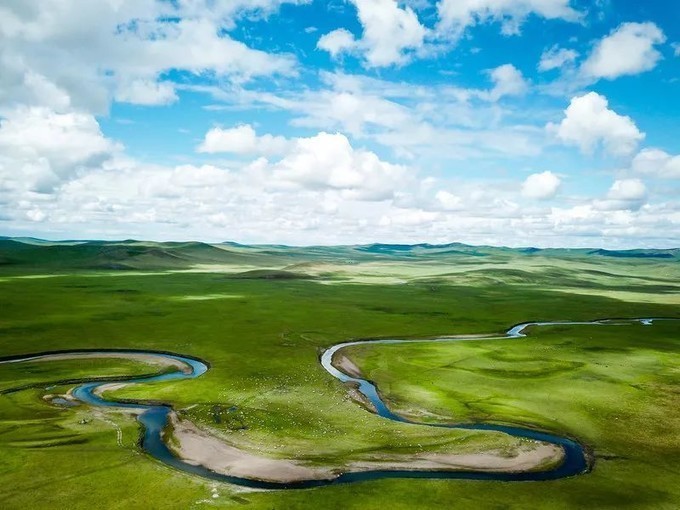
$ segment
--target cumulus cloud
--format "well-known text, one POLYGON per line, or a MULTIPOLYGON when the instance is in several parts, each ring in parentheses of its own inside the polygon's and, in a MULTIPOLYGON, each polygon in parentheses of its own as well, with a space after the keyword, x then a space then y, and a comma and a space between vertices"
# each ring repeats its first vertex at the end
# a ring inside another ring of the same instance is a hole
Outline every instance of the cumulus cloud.
POLYGON ((494 84, 493 88, 487 93, 482 93, 480 97, 487 98, 492 101, 496 101, 505 96, 515 96, 523 94, 528 88, 528 85, 520 71, 511 64, 504 64, 490 71, 490 76, 494 84))
POLYGON ((0 7, 0 62, 4 65, 0 80, 0 101, 6 104, 33 104, 58 109, 75 108, 98 112, 106 111, 112 98, 139 104, 165 104, 175 99, 171 83, 157 81, 160 75, 170 70, 188 71, 196 74, 207 72, 239 80, 262 75, 295 73, 296 60, 290 55, 276 55, 253 49, 230 37, 224 29, 233 26, 233 17, 245 12, 268 11, 283 2, 259 0, 235 0, 231 2, 168 2, 160 0, 107 0, 99 2, 85 2, 77 0, 51 0, 43 2, 30 0, 25 2, 4 2, 0 7))
POLYGON ((317 48, 327 51, 334 58, 356 47, 356 41, 352 33, 345 29, 336 29, 322 36, 317 43, 317 48))
POLYGON ((643 206, 647 199, 647 189, 643 182, 639 179, 634 178, 632 179, 625 179, 617 180, 613 183, 604 200, 598 200, 594 201, 594 208, 600 210, 638 210, 643 206))
POLYGON ((522 195, 528 198, 537 199, 541 200, 551 198, 555 196, 561 184, 560 178, 555 174, 549 171, 545 171, 545 172, 532 174, 522 183, 522 195))
POLYGON ((601 144, 607 152, 613 155, 626 155, 632 153, 638 144, 645 136, 637 127, 630 117, 620 115, 608 108, 608 102, 605 97, 594 92, 590 92, 585 95, 574 97, 565 111, 565 116, 560 124, 549 123, 547 127, 548 131, 554 133, 558 139, 567 144, 576 145, 585 153, 591 153, 601 144))
POLYGON ((196 238, 218 241, 232 239, 249 242, 321 243, 325 244, 375 242, 449 242, 453 240, 477 244, 593 245, 594 236, 606 237, 609 246, 630 246, 630 236, 640 236, 639 244, 654 246, 674 244, 668 233, 680 226, 680 210, 672 204, 645 204, 639 187, 634 184, 616 184, 603 200, 582 202, 570 207, 521 206, 517 199, 517 187, 490 182, 470 182, 418 181, 413 169, 385 161, 370 151, 355 148, 341 135, 323 133, 297 141, 278 162, 258 158, 243 166, 203 165, 151 166, 117 154, 99 166, 94 165, 85 173, 77 173, 49 193, 13 192, 5 194, 0 184, 0 195, 13 231, 38 233, 48 232, 52 235, 106 238, 134 237, 159 239, 196 238), (319 173, 308 171, 312 166, 323 169, 319 173))
POLYGON ((446 211, 464 210, 464 203, 462 197, 448 191, 444 190, 438 190, 435 195, 435 199, 439 207, 446 211))
POLYGON ((3 188, 19 192, 23 190, 47 193, 64 182, 91 168, 97 168, 121 150, 120 146, 103 135, 95 118, 88 114, 74 112, 62 114, 40 107, 21 107, 7 113, 5 117, 0 123, 0 176, 3 188))
POLYGON ((598 42, 592 52, 582 66, 581 71, 585 76, 596 78, 614 79, 626 75, 634 75, 653 69, 661 57, 660 53, 654 46, 664 43, 666 38, 661 29, 655 24, 651 22, 643 23, 624 23, 598 42))
POLYGON ((316 239, 348 239, 366 226, 369 238, 373 234, 369 225, 377 226, 383 216, 391 216, 395 196, 420 187, 413 169, 384 161, 371 151, 354 148, 344 135, 323 133, 310 137, 294 139, 279 161, 256 158, 241 166, 191 165, 166 166, 146 164, 127 157, 106 139, 99 140, 96 121, 87 117, 70 119, 58 116, 52 122, 61 127, 51 129, 50 137, 40 143, 19 143, 18 133, 25 131, 13 125, 2 125, 2 149, 7 142, 18 150, 7 155, 3 150, 0 165, 0 203, 8 205, 9 218, 16 229, 42 221, 56 232, 64 228, 74 228, 84 236, 98 232, 97 237, 129 235, 158 238, 159 236, 192 237, 198 228, 203 238, 220 235, 224 239, 265 240, 269 234, 263 235, 262 224, 276 231, 282 240, 290 242, 305 242, 305 232, 315 232, 316 239), (25 146, 27 161, 52 158, 53 143, 86 151, 70 155, 70 161, 60 161, 56 156, 48 161, 70 169, 57 185, 38 193, 31 189, 14 187, 5 179, 19 168, 22 180, 26 179, 26 169, 18 167, 25 146), (88 165, 88 172, 78 171, 84 165, 88 165), (60 129, 65 132, 55 138, 60 129))
POLYGON ((538 70, 542 72, 549 71, 555 69, 559 69, 575 61, 579 54, 574 49, 561 48, 555 45, 550 48, 545 50, 542 54, 538 66, 538 70))
POLYGON ((640 151, 632 161, 631 168, 633 172, 654 177, 669 179, 680 178, 680 155, 671 155, 660 149, 652 148, 647 148, 640 151))
POLYGON ((400 7, 396 0, 351 0, 357 9, 358 17, 363 29, 362 37, 356 41, 352 34, 343 29, 336 30, 321 37, 318 43, 319 48, 330 52, 333 57, 346 51, 355 50, 362 53, 366 67, 384 67, 403 63, 408 60, 410 54, 423 47, 427 30, 420 22, 416 14, 410 6, 400 7))
POLYGON ((224 153, 266 155, 280 154, 284 152, 290 144, 285 137, 268 135, 258 136, 252 126, 246 124, 232 128, 224 129, 217 127, 213 128, 207 132, 202 143, 198 146, 197 151, 201 153, 224 153))
POLYGON ((372 204, 385 203, 376 214, 376 221, 388 209, 396 194, 420 186, 412 169, 385 161, 371 151, 354 148, 345 135, 322 133, 314 136, 287 141, 269 135, 257 136, 250 125, 214 131, 217 148, 252 153, 254 158, 241 165, 232 162, 228 168, 212 165, 179 165, 174 167, 146 164, 126 156, 122 147, 103 136, 95 119, 87 114, 59 114, 43 108, 21 108, 0 123, 0 200, 14 226, 42 222, 57 230, 62 226, 76 227, 84 236, 91 227, 101 232, 155 236, 158 229, 180 235, 184 228, 198 228, 213 232, 229 228, 228 238, 249 238, 264 224, 289 233, 321 228, 337 233, 360 220, 365 222, 372 204), (281 158, 272 161, 256 156, 262 152, 281 152, 281 158))
POLYGON ((406 167, 382 161, 375 153, 364 150, 357 150, 352 147, 347 137, 341 134, 331 134, 322 132, 313 137, 296 139, 293 148, 284 158, 273 166, 274 175, 277 179, 298 184, 311 189, 329 189, 343 191, 343 196, 356 199, 381 200, 392 198, 395 191, 403 186, 409 179, 409 172, 406 167))
POLYGON ((640 200, 645 198, 647 192, 644 183, 639 179, 625 179, 621 180, 616 180, 611 187, 608 193, 608 197, 615 200, 634 201, 640 200))
POLYGON ((502 22, 502 33, 506 35, 516 35, 520 33, 521 26, 525 19, 531 15, 536 15, 548 19, 562 19, 568 21, 578 21, 582 15, 571 6, 571 0, 440 0, 437 6, 440 22, 439 30, 453 32, 459 34, 467 27, 492 21, 502 22))

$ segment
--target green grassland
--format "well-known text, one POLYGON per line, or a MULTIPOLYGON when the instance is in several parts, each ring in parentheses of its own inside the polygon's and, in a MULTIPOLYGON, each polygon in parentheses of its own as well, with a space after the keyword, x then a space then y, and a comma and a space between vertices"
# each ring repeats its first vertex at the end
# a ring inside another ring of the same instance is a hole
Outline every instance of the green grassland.
MULTIPOLYGON (((372 415, 349 398, 347 389, 322 370, 317 359, 325 347, 351 338, 428 337, 450 334, 499 332, 526 320, 592 319, 604 317, 680 316, 678 254, 671 250, 655 252, 521 251, 487 248, 371 245, 366 247, 310 248, 211 246, 194 243, 113 243, 55 244, 0 240, 0 356, 61 349, 128 348, 179 352, 209 360, 212 369, 200 379, 124 388, 116 396, 169 401, 181 414, 254 451, 332 466, 382 453, 409 453, 423 449, 465 452, 512 448, 516 440, 500 434, 449 430, 396 424, 372 415)), ((387 480, 301 491, 247 491, 177 472, 143 455, 137 446, 139 427, 131 416, 79 406, 65 409, 43 401, 43 395, 69 389, 50 386, 67 379, 147 373, 150 367, 118 359, 0 366, 0 390, 29 386, 23 390, 0 395, 0 507, 5 508, 348 508, 487 508, 677 508, 680 498, 676 488, 680 424, 678 413, 678 322, 661 326, 535 330, 527 340, 368 347, 352 355, 399 409, 415 413, 426 411, 461 420, 509 421, 569 434, 589 444, 599 456, 593 474, 556 482, 516 483, 431 480, 387 480)))
POLYGON ((680 463, 680 375, 678 360, 680 324, 659 321, 655 326, 555 326, 532 329, 529 338, 437 344, 433 343, 351 347, 347 353, 380 388, 392 408, 406 415, 416 413, 419 419, 454 422, 490 421, 534 426, 578 438, 593 449, 596 464, 593 473, 568 482, 586 489, 591 501, 599 506, 620 504, 624 495, 628 506, 672 507, 680 502, 679 473, 677 467, 680 463), (433 413, 421 417, 422 409, 433 413))

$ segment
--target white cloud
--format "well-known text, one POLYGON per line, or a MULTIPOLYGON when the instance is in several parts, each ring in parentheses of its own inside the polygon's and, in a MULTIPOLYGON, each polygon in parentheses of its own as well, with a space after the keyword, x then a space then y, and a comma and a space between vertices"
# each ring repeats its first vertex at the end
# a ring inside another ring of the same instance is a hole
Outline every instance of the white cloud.
MULTIPOLYGON (((400 158, 409 159, 426 157, 435 164, 442 159, 452 159, 534 156, 540 153, 545 142, 545 130, 531 125, 510 123, 505 120, 505 116, 516 116, 518 111, 510 102, 502 107, 494 102, 505 95, 520 94, 528 85, 519 72, 510 64, 484 72, 496 80, 488 89, 464 89, 447 84, 428 86, 402 82, 392 82, 364 76, 338 73, 320 73, 324 86, 316 90, 282 92, 276 95, 268 93, 246 93, 246 99, 230 91, 212 91, 217 99, 226 103, 228 109, 238 105, 237 101, 245 101, 248 108, 272 108, 284 110, 293 114, 292 126, 329 131, 339 130, 363 141, 375 142, 388 147, 400 158)), ((519 113, 522 118, 528 117, 527 113, 523 108, 519 113)))
POLYGON ((615 155, 626 155, 632 153, 638 144, 644 137, 630 117, 620 115, 608 108, 608 102, 606 98, 594 92, 590 92, 585 95, 574 97, 565 111, 565 117, 558 126, 550 122, 547 126, 548 131, 554 133, 562 142, 579 146, 582 152, 591 153, 601 144, 608 153, 615 155))
POLYGON ((0 75, 0 105, 14 104, 33 105, 43 105, 59 111, 67 111, 71 105, 71 97, 65 88, 58 86, 43 75, 29 68, 19 55, 9 55, 0 49, 0 67, 4 70, 0 75))
POLYGON ((441 208, 446 211, 464 210, 464 204, 463 199, 459 196, 448 191, 444 190, 439 190, 435 195, 435 199, 441 208))
POLYGON ((116 92, 115 99, 120 102, 142 105, 165 105, 173 103, 178 100, 174 85, 169 82, 156 82, 152 80, 137 80, 119 86, 116 92))
POLYGON ((490 75, 494 85, 492 89, 487 93, 480 94, 482 98, 487 98, 492 101, 496 101, 505 96, 515 96, 523 94, 528 88, 528 85, 520 71, 511 64, 505 64, 490 71, 490 75))
POLYGON ((541 151, 541 140, 545 135, 541 129, 524 126, 499 126, 500 113, 494 102, 504 97, 523 93, 528 87, 520 72, 510 65, 505 65, 488 72, 495 84, 487 89, 458 89, 448 86, 429 88, 399 83, 394 83, 352 75, 323 74, 322 78, 331 88, 291 96, 289 100, 266 98, 267 105, 278 105, 298 115, 292 122, 293 126, 333 131, 339 130, 360 139, 373 141, 390 148, 401 158, 409 159, 424 155, 457 159, 487 157, 491 154, 522 155, 534 155, 541 151))
POLYGON ((593 207, 598 210, 611 210, 615 211, 622 210, 638 210, 643 206, 647 199, 647 189, 643 182, 639 179, 625 179, 617 180, 613 183, 604 200, 594 200, 593 207))
POLYGON ((50 0, 43 2, 30 0, 19 2, 4 2, 0 7, 0 60, 3 70, 0 80, 0 102, 8 105, 25 104, 45 106, 63 111, 71 107, 98 113, 106 111, 112 98, 142 104, 164 104, 175 100, 169 83, 156 83, 162 74, 172 69, 200 74, 206 72, 234 80, 244 80, 254 76, 295 73, 296 61, 291 55, 271 54, 250 48, 226 34, 224 30, 233 26, 233 16, 255 12, 269 12, 282 2, 273 0, 245 0, 210 2, 199 0, 177 3, 158 0, 105 0, 98 2, 84 2, 80 0, 50 0))
POLYGON ((643 23, 624 23, 598 42, 589 57, 582 65, 581 72, 587 77, 613 79, 626 75, 634 75, 653 69, 661 57, 660 53, 654 46, 665 42, 666 37, 658 26, 651 22, 643 23))
POLYGON ((308 117, 294 122, 296 125, 322 127, 336 125, 341 126, 348 132, 359 135, 367 125, 389 127, 397 127, 400 122, 407 120, 409 116, 407 112, 397 104, 376 96, 353 94, 349 92, 330 92, 320 94, 317 98, 317 103, 309 105, 307 109, 308 117))
POLYGON ((356 47, 356 41, 352 33, 345 29, 337 29, 322 36, 317 43, 317 48, 327 51, 334 58, 341 54, 349 51, 356 47))
POLYGON ((570 64, 575 61, 579 54, 575 50, 564 48, 555 45, 550 48, 545 50, 542 54, 538 66, 538 70, 542 72, 561 68, 568 64, 570 64))
POLYGON ((582 238, 581 245, 588 248, 603 247, 613 248, 617 245, 611 242, 616 239, 627 238, 639 238, 641 242, 651 247, 659 246, 657 239, 663 237, 661 225, 663 223, 660 216, 667 212, 661 208, 655 209, 645 207, 632 210, 627 208, 609 207, 602 207, 598 204, 584 204, 566 208, 554 208, 549 215, 552 223, 552 232, 572 238, 582 238), (654 224, 658 230, 653 231, 649 228, 654 224))
POLYGON ((294 62, 290 56, 274 56, 264 52, 248 48, 244 43, 219 34, 219 26, 206 19, 183 19, 176 23, 160 22, 156 20, 149 21, 141 30, 138 26, 124 33, 122 40, 115 43, 123 52, 127 50, 130 54, 113 62, 113 69, 125 73, 157 74, 170 69, 185 70, 194 72, 211 71, 221 75, 234 75, 244 77, 292 72, 294 62))
POLYGON ((313 0, 180 0, 179 5, 180 13, 185 16, 207 16, 216 20, 220 20, 228 26, 231 26, 239 17, 247 17, 253 19, 263 19, 275 12, 284 4, 295 5, 302 5, 310 3, 313 0))
MULTIPOLYGON (((4 155, 0 167, 0 202, 6 207, 14 228, 35 228, 28 225, 42 222, 55 232, 75 228, 84 237, 97 233, 97 237, 132 235, 148 238, 171 237, 194 237, 199 230, 202 237, 264 241, 273 231, 282 241, 295 242, 311 235, 319 239, 340 239, 366 228, 368 237, 381 218, 392 214, 395 196, 419 188, 419 182, 412 169, 384 161, 371 151, 353 148, 345 135, 325 133, 293 140, 287 151, 279 161, 270 162, 263 158, 229 168, 212 165, 181 165, 173 167, 145 164, 128 158, 104 139, 97 148, 97 124, 91 117, 67 122, 69 117, 57 117, 64 132, 61 136, 46 138, 26 156, 27 160, 41 159, 35 154, 49 155, 54 146, 49 140, 88 152, 70 155, 72 159, 59 164, 72 169, 59 185, 38 194, 27 188, 6 187, 5 177, 16 171, 23 155, 18 152, 4 155), (88 172, 79 171, 86 163, 88 172), (79 134, 83 131, 90 134, 91 138, 79 134)), ((20 141, 10 135, 21 130, 2 125, 3 141, 17 148, 20 141)), ((414 224, 407 210, 402 218, 409 226, 414 224)), ((21 167, 20 181, 30 178, 21 167)))
POLYGON ((671 45, 674 51, 674 55, 676 56, 680 56, 680 43, 674 43, 671 45))
POLYGON ((334 57, 343 52, 353 50, 361 52, 364 58, 366 67, 385 67, 406 62, 410 54, 422 48, 428 31, 420 22, 416 14, 410 6, 400 7, 396 0, 350 0, 357 9, 359 20, 363 28, 363 33, 361 39, 355 40, 352 34, 343 29, 336 30, 321 37, 318 43, 318 47, 330 52, 334 57))
POLYGON ((621 180, 616 180, 611 187, 608 193, 607 197, 614 200, 633 201, 637 201, 645 198, 647 192, 644 183, 639 179, 625 179, 621 180))
POLYGON ((521 25, 527 17, 533 14, 548 19, 562 19, 568 21, 578 21, 582 15, 571 6, 571 0, 440 0, 437 5, 440 21, 440 30, 452 32, 458 35, 467 27, 492 21, 498 21, 502 23, 502 33, 506 35, 515 35, 519 33, 521 25))
MULTIPOLYGON (((412 169, 384 161, 371 151, 353 148, 345 135, 323 133, 286 142, 281 159, 272 162, 260 157, 242 165, 233 162, 230 169, 213 165, 181 165, 173 167, 145 164, 126 157, 121 147, 102 136, 96 120, 88 114, 58 114, 42 108, 22 108, 3 120, 0 126, 0 203, 15 227, 42 222, 51 229, 76 228, 81 236, 134 234, 145 237, 158 237, 160 231, 177 236, 195 236, 196 228, 205 234, 228 230, 228 239, 249 239, 266 224, 269 232, 287 232, 286 237, 302 231, 323 229, 326 235, 340 235, 373 217, 374 223, 389 210, 396 194, 418 188, 419 183, 412 169)), ((231 137, 229 149, 265 152, 282 141, 276 137, 255 135, 250 126, 240 126, 231 130, 217 131, 220 144, 231 137)))
POLYGON ((354 80, 352 76, 326 74, 321 76, 330 86, 330 90, 310 91, 290 102, 286 106, 300 113, 302 116, 292 121, 293 125, 328 130, 340 129, 355 136, 364 136, 366 131, 378 128, 394 129, 407 123, 412 123, 418 121, 408 108, 387 98, 384 90, 366 90, 365 83, 354 80))
POLYGON ((286 151, 289 145, 288 140, 284 137, 267 134, 259 137, 251 125, 241 125, 233 128, 225 129, 217 127, 213 128, 207 132, 202 143, 197 147, 198 152, 205 153, 228 153, 254 155, 269 155, 280 154, 286 151))
POLYGON ((88 169, 99 167, 120 150, 120 146, 104 137, 95 118, 88 114, 75 112, 63 114, 59 114, 47 109, 38 107, 27 108, 21 107, 7 113, 0 126, 0 188, 44 192, 49 192, 67 180, 88 169))
MULTIPOLYGON (((325 244, 373 242, 449 242, 454 240, 477 244, 579 246, 606 243, 610 246, 657 246, 674 244, 671 233, 680 226, 680 210, 675 203, 645 204, 644 189, 634 183, 617 183, 601 201, 578 201, 571 207, 546 209, 539 204, 527 205, 519 197, 517 183, 418 180, 413 169, 385 161, 370 151, 354 148, 343 135, 322 133, 312 137, 296 139, 280 162, 257 159, 243 166, 193 165, 164 166, 143 164, 104 146, 99 151, 110 155, 89 160, 87 172, 72 172, 70 177, 47 193, 4 189, 0 179, 0 199, 12 232, 48 233, 51 237, 71 237, 177 239, 236 240, 250 242, 320 243, 325 244)), ((84 121, 73 123, 73 132, 93 131, 94 124, 84 121)), ((76 166, 89 157, 85 154, 73 159, 76 166)))
POLYGON ((529 130, 515 129, 511 127, 505 127, 481 129, 464 129, 434 126, 428 123, 422 123, 417 125, 403 126, 403 128, 375 135, 375 140, 384 145, 406 151, 411 151, 422 158, 434 158, 439 162, 445 159, 458 161, 457 166, 466 167, 460 162, 470 160, 491 160, 504 157, 508 158, 536 156, 541 152, 540 138, 539 133, 529 130))
POLYGON ((382 216, 378 222, 378 226, 383 227, 423 227, 431 224, 439 217, 439 213, 417 209, 396 209, 387 214, 382 216))
POLYGON ((532 174, 526 179, 522 185, 522 195, 528 198, 539 199, 547 199, 555 196, 561 184, 560 178, 555 174, 549 171, 545 171, 546 172, 532 174))
POLYGON ((652 148, 647 148, 640 151, 632 161, 631 168, 633 172, 661 178, 680 178, 680 155, 673 156, 660 149, 652 148))
POLYGON ((296 139, 295 144, 287 156, 273 166, 274 178, 289 182, 293 182, 311 189, 330 189, 342 191, 344 196, 348 198, 374 200, 385 200, 393 197, 395 191, 404 185, 410 178, 409 171, 406 167, 381 161, 373 152, 353 149, 347 137, 341 134, 331 134, 322 132, 313 137, 296 139))

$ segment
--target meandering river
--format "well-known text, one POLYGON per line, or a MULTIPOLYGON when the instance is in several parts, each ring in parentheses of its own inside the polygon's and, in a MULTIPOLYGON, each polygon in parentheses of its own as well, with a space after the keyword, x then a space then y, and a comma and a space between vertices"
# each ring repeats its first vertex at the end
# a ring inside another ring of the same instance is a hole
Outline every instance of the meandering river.
MULTIPOLYGON (((561 447, 564 452, 564 461, 558 466, 548 470, 535 472, 497 472, 466 470, 462 471, 444 470, 379 470, 344 473, 331 480, 307 480, 281 483, 219 474, 204 467, 187 463, 173 454, 164 441, 164 433, 172 407, 165 405, 157 405, 109 400, 100 395, 103 386, 118 383, 110 380, 83 383, 75 387, 72 393, 75 398, 88 405, 139 411, 138 420, 143 426, 142 449, 154 458, 177 469, 211 479, 253 488, 270 489, 296 489, 387 478, 421 478, 517 481, 537 481, 558 479, 588 472, 589 466, 584 447, 573 439, 522 427, 501 425, 489 423, 422 423, 407 419, 391 411, 381 398, 374 384, 363 378, 351 376, 333 365, 333 355, 346 347, 364 344, 391 344, 421 342, 450 342, 484 340, 499 340, 524 337, 527 328, 560 325, 605 325, 641 323, 645 325, 652 325, 654 321, 666 319, 639 318, 635 319, 609 319, 580 322, 565 321, 553 322, 531 322, 517 325, 508 330, 504 336, 469 336, 443 337, 432 339, 397 339, 352 341, 335 345, 325 351, 321 357, 321 366, 332 376, 344 383, 353 383, 364 397, 370 401, 379 416, 389 420, 421 426, 503 432, 512 436, 550 443, 561 447)), ((151 351, 127 350, 99 350, 95 351, 63 351, 11 357, 0 360, 0 363, 14 363, 47 359, 56 355, 100 354, 147 355, 182 364, 186 367, 164 374, 117 381, 121 384, 137 384, 197 378, 209 370, 208 364, 198 359, 187 356, 151 351)))

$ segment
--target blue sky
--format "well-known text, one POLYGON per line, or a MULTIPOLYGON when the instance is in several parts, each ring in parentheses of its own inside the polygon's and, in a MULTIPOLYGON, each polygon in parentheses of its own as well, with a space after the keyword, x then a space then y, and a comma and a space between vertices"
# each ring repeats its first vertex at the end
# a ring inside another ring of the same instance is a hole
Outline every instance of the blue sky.
POLYGON ((680 245, 680 99, 680 3, 661 0, 331 0, 65 0, 31 1, 4 1, 0 15, 0 234, 60 238, 233 240, 246 243, 345 244, 372 242, 461 242, 501 245, 637 247, 674 247, 680 245))

